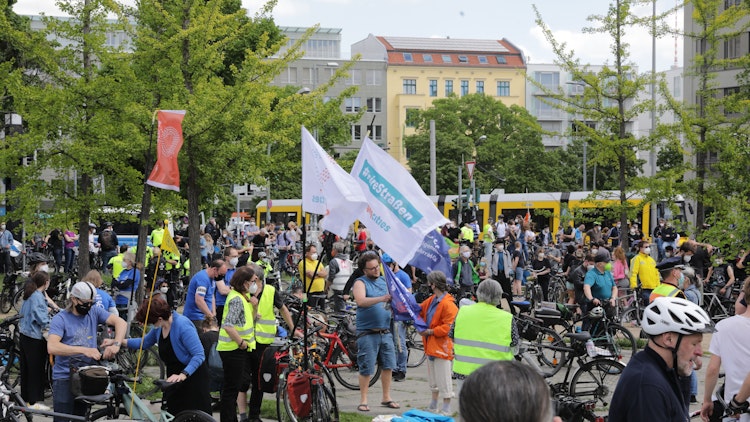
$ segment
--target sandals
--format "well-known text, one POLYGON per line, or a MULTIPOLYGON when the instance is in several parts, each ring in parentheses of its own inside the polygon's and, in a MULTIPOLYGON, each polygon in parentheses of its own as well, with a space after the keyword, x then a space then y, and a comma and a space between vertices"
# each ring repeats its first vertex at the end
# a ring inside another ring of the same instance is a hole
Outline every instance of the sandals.
POLYGON ((387 407, 391 409, 400 409, 400 405, 394 401, 391 400, 389 401, 380 402, 382 406, 387 407))
POLYGON ((369 412, 370 410, 368 405, 366 404, 360 404, 359 406, 358 404, 357 410, 361 412, 369 412))

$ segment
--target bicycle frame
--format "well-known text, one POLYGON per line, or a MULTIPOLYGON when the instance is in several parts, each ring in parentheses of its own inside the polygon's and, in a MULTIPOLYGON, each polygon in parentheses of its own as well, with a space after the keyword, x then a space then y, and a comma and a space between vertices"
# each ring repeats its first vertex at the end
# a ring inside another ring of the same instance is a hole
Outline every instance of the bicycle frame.
POLYGON ((348 350, 341 339, 341 338, 336 330, 332 333, 327 333, 320 331, 318 335, 329 340, 329 344, 327 348, 326 355, 323 361, 324 366, 329 369, 338 368, 351 367, 352 365, 351 361, 347 364, 335 364, 330 361, 336 348, 340 348, 343 353, 349 354, 348 350))

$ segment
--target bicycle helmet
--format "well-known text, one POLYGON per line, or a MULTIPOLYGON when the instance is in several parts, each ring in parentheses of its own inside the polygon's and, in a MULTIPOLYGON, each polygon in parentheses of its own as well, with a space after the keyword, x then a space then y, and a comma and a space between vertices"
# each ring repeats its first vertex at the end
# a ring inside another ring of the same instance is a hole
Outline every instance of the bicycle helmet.
POLYGON ((46 263, 47 261, 47 257, 42 253, 38 252, 34 252, 27 255, 27 260, 30 266, 39 263, 46 263))
POLYGON ((669 332, 687 335, 699 333, 711 333, 716 331, 714 323, 705 311, 697 305, 685 299, 674 297, 659 297, 645 308, 642 320, 642 330, 649 335, 654 336, 669 332))
POLYGON ((259 252, 258 255, 259 259, 263 259, 267 257, 267 254, 264 252, 259 252))
POLYGON ((593 308, 592 308, 589 313, 589 317, 592 319, 601 319, 604 315, 604 310, 602 306, 597 306, 593 308))

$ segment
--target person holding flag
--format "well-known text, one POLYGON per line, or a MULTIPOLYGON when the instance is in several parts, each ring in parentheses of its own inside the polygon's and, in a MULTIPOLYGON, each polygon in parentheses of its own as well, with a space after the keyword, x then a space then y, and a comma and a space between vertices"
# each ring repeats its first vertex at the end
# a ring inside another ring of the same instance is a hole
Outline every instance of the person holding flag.
POLYGON ((449 334, 459 309, 455 306, 455 299, 447 292, 447 280, 445 274, 440 271, 434 271, 427 275, 427 283, 434 294, 421 303, 421 311, 420 315, 426 322, 429 328, 419 332, 423 337, 423 341, 425 353, 428 357, 427 364, 429 386, 432 394, 428 410, 432 412, 438 412, 438 399, 442 397, 442 406, 439 411, 441 415, 451 415, 451 399, 454 395, 453 391, 451 374, 453 357, 453 342, 449 334))
MULTIPOLYGON (((396 354, 396 368, 393 373, 393 381, 400 382, 405 379, 407 366, 408 352, 406 345, 406 326, 404 321, 399 321, 394 318, 392 325, 392 331, 396 354)), ((384 265, 389 267, 398 281, 408 293, 412 293, 412 286, 411 279, 387 253, 383 253, 381 258, 384 265)))

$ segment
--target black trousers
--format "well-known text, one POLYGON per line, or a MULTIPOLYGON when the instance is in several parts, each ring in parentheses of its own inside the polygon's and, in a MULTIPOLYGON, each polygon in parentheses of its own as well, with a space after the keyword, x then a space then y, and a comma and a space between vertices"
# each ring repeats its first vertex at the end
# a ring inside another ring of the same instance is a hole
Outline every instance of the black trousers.
POLYGON ((239 392, 247 391, 250 387, 251 373, 251 352, 244 350, 237 349, 232 351, 220 351, 219 354, 221 358, 224 372, 224 379, 220 402, 220 422, 235 422, 238 420, 237 415, 237 408, 236 404, 239 392))
POLYGON ((261 359, 265 350, 269 345, 266 344, 256 343, 256 349, 250 353, 250 361, 249 359, 251 382, 250 380, 251 391, 248 408, 248 419, 252 420, 260 417, 261 406, 263 398, 263 392, 259 386, 259 371, 261 359))
POLYGON ((44 401, 44 392, 47 381, 45 370, 46 359, 48 358, 46 341, 43 339, 36 339, 20 333, 20 356, 16 357, 20 360, 20 373, 21 395, 25 401, 31 404, 44 401))

